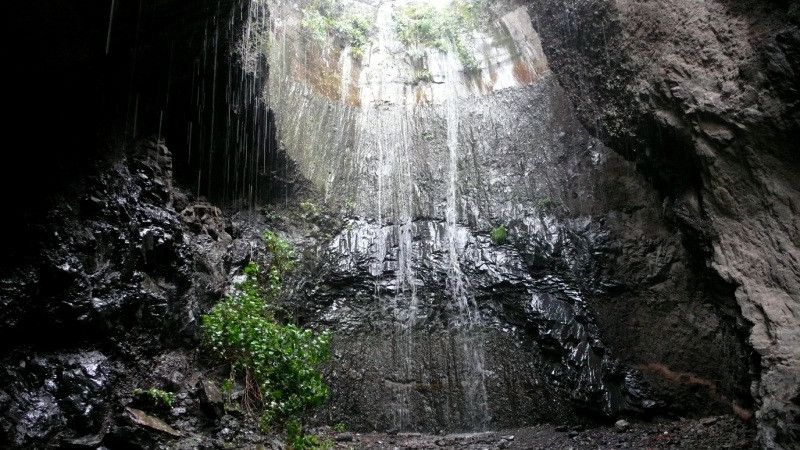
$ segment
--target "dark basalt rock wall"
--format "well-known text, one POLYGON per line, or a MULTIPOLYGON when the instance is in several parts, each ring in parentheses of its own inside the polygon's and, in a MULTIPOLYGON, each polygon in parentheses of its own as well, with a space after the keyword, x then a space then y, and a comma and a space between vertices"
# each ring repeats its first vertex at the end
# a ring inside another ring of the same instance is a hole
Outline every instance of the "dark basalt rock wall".
MULTIPOLYGON (((747 340, 759 356, 760 376, 751 389, 757 398, 761 444, 766 448, 792 448, 800 440, 798 392, 800 368, 798 300, 800 296, 799 232, 800 188, 800 158, 795 141, 800 132, 798 101, 800 65, 800 35, 798 2, 719 1, 691 3, 663 0, 641 1, 588 1, 570 2, 535 0, 527 3, 550 63, 575 104, 582 122, 608 145, 633 162, 657 189, 666 214, 681 231, 684 244, 692 256, 693 279, 699 280, 708 304, 725 312, 720 317, 730 321, 741 315, 751 328, 747 340)), ((642 328, 640 318, 659 316, 661 308, 682 307, 683 302, 649 305, 621 301, 600 305, 603 327, 612 344, 633 349, 628 360, 635 363, 658 351, 658 342, 666 332, 664 320, 642 328)), ((708 368, 694 360, 678 370, 703 372, 708 368)), ((700 313, 695 320, 706 321, 712 316, 700 313)))
MULTIPOLYGON (((114 181, 120 175, 117 162, 138 152, 139 137, 159 138, 173 149, 168 179, 205 195, 209 189, 197 189, 196 180, 221 180, 224 164, 211 159, 211 148, 224 148, 228 124, 242 122, 240 129, 252 130, 254 122, 265 118, 245 91, 257 83, 254 77, 246 74, 235 49, 244 19, 249 12, 249 2, 107 1, 76 2, 56 0, 33 2, 18 2, 8 5, 12 35, 19 37, 18 45, 11 45, 11 60, 18 64, 8 102, 14 111, 9 129, 14 129, 13 162, 0 165, 3 192, 13 219, 8 221, 10 235, 16 236, 3 242, 3 258, 0 265, 8 273, 28 264, 28 259, 52 256, 68 260, 71 247, 55 248, 61 237, 53 232, 83 219, 101 218, 117 226, 128 226, 126 211, 117 211, 117 200, 101 200, 116 193, 134 206, 150 198, 130 197, 130 180, 114 181), (78 198, 79 193, 92 199, 78 198)), ((22 286, 13 288, 21 294, 34 295, 24 289, 47 289, 47 279, 66 280, 77 277, 71 265, 34 278, 34 274, 24 275, 22 286)), ((14 312, 35 318, 38 306, 8 303, 14 312)), ((11 315, 4 334, 26 329, 11 315)), ((134 258, 119 250, 100 259, 134 258)), ((72 293, 78 296, 84 295, 89 283, 85 281, 72 293)), ((123 264, 130 273, 139 264, 135 258, 123 264)), ((65 297, 56 289, 36 297, 65 297)), ((87 237, 83 245, 103 247, 87 237)), ((67 312, 64 323, 79 316, 67 312)))
MULTIPOLYGON (((692 253, 682 241, 679 229, 663 214, 659 196, 628 162, 585 133, 554 77, 550 76, 531 86, 509 89, 458 105, 459 118, 472 142, 459 157, 458 188, 461 219, 453 226, 415 197, 407 202, 422 212, 386 223, 355 215, 346 207, 330 213, 340 220, 303 228, 302 223, 317 220, 311 212, 280 224, 304 253, 307 265, 288 306, 297 310, 304 321, 334 329, 334 358, 326 369, 333 393, 326 414, 356 429, 459 430, 521 426, 544 421, 608 420, 620 416, 699 415, 750 409, 751 355, 744 341, 748 330, 732 298, 733 287, 698 272, 692 253), (509 242, 496 246, 490 239, 491 222, 507 224, 509 242), (461 275, 452 276, 450 255, 456 252, 461 275), (316 229, 334 233, 309 242, 316 229), (447 248, 450 234, 454 234, 455 250, 447 248), (525 108, 525 115, 513 115, 516 108, 525 108)), ((447 183, 440 183, 446 119, 431 106, 405 156, 420 180, 418 198, 446 198, 447 183)), ((296 205, 316 198, 306 192, 288 201, 296 205)), ((390 205, 404 202, 402 191, 393 193, 390 205)))
MULTIPOLYGON (((73 184, 29 235, 37 237, 37 250, 15 260, 4 260, 0 289, 0 338, 4 342, 0 378, 0 441, 5 446, 42 448, 105 442, 137 442, 136 434, 126 430, 131 426, 122 418, 121 409, 131 403, 134 390, 160 386, 169 390, 187 389, 183 383, 193 370, 188 364, 174 365, 173 371, 158 375, 149 371, 172 349, 191 349, 198 345, 199 317, 220 297, 232 265, 239 267, 248 253, 230 251, 232 226, 214 205, 190 200, 184 193, 171 187, 171 155, 164 145, 149 141, 137 144, 133 155, 73 184)), ((183 358, 194 359, 194 352, 187 352, 183 358)))
MULTIPOLYGON (((203 169, 202 179, 222 180, 222 164, 211 164, 210 148, 224 146, 228 123, 242 122, 241 130, 249 130, 266 115, 243 101, 257 81, 239 66, 233 46, 250 2, 104 1, 79 2, 55 0, 6 4, 11 34, 17 38, 7 59, 14 68, 6 103, 11 110, 9 148, 15 156, 0 166, 9 237, 3 241, 0 263, 0 365, 0 446, 40 448, 138 445, 149 449, 154 444, 124 418, 122 407, 133 404, 133 389, 156 387, 185 393, 176 407, 195 411, 201 405, 187 396, 197 394, 198 367, 191 350, 198 345, 198 319, 221 294, 232 265, 238 267, 249 257, 248 246, 231 244, 230 225, 215 205, 195 199, 197 171, 203 169), (164 362, 164 353, 179 348, 182 363, 164 362), (172 187, 173 183, 192 187, 193 195, 172 187), (173 156, 162 143, 165 139, 176 150, 173 156), (231 77, 243 82, 228 88, 231 77)), ((198 412, 194 425, 202 426, 205 415, 198 412)))
MULTIPOLYGON (((328 367, 332 389, 329 414, 359 429, 464 430, 521 426, 544 420, 612 419, 622 415, 699 415, 725 411, 747 415, 753 404, 749 391, 755 365, 746 340, 749 329, 734 298, 734 286, 705 268, 704 256, 683 234, 671 209, 663 207, 663 196, 628 161, 588 134, 570 99, 574 86, 562 87, 540 51, 535 30, 526 31, 531 40, 516 45, 532 47, 536 70, 510 84, 462 93, 462 98, 445 97, 442 103, 415 98, 411 104, 387 94, 374 104, 368 95, 357 106, 320 88, 303 76, 324 62, 302 52, 302 38, 284 40, 270 79, 270 99, 280 111, 278 134, 287 152, 344 224, 331 237, 309 244, 304 229, 290 234, 313 262, 306 272, 315 274, 292 299, 305 320, 335 329, 334 359, 328 367), (508 243, 496 247, 488 236, 498 223, 507 226, 508 243), (516 388, 517 406, 507 391, 516 388)), ((445 76, 439 83, 453 90, 502 78, 503 58, 482 62, 486 74, 445 76)), ((531 18, 515 5, 494 5, 509 26, 531 18)), ((373 89, 378 92, 404 77, 393 73, 373 89)), ((361 69, 374 70, 374 56, 361 69)), ((298 205, 309 200, 298 196, 289 202, 298 205)), ((432 68, 440 55, 428 55, 432 68)), ((425 83, 407 88, 429 89, 425 83)))

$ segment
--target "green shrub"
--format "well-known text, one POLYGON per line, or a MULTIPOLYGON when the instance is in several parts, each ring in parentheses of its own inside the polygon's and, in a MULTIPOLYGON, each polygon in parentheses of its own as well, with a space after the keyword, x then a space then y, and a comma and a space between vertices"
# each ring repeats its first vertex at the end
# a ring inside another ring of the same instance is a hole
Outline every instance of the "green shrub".
POLYGON ((328 332, 317 334, 293 325, 283 325, 274 320, 269 302, 278 294, 282 274, 293 266, 294 254, 289 244, 270 231, 264 231, 264 237, 272 256, 265 283, 260 282, 261 272, 257 264, 252 262, 245 267, 245 280, 236 285, 233 293, 223 298, 202 318, 205 335, 205 345, 210 351, 212 357, 230 365, 232 377, 238 377, 244 381, 245 391, 242 401, 244 409, 250 411, 256 409, 261 411, 261 425, 265 428, 275 421, 279 421, 296 416, 307 408, 321 404, 327 395, 328 390, 314 366, 328 358, 328 332))
POLYGON ((433 80, 433 76, 429 70, 427 69, 422 69, 424 70, 419 70, 415 72, 415 76, 414 83, 427 82, 432 82, 433 80))
POLYGON ((317 214, 319 211, 319 207, 314 203, 310 201, 304 201, 299 204, 299 205, 301 209, 312 214, 317 214))
POLYGON ((324 16, 315 10, 303 10, 304 17, 301 20, 301 26, 309 32, 316 39, 324 42, 327 38, 329 32, 333 26, 333 21, 328 17, 324 16))
POLYGON ((287 435, 286 442, 287 449, 292 450, 309 450, 328 449, 333 447, 333 443, 328 440, 321 440, 315 435, 305 433, 302 426, 296 421, 288 421, 286 428, 287 435))
POLYGON ((454 38, 454 46, 459 59, 463 67, 465 72, 470 73, 478 72, 480 68, 479 64, 477 60, 459 38, 454 38))
POLYGON ((503 243, 506 241, 508 234, 506 229, 504 225, 500 225, 500 226, 493 228, 490 233, 491 238, 494 244, 498 245, 503 243))
POLYGON ((147 395, 151 400, 151 401, 157 405, 164 406, 170 408, 173 406, 174 393, 166 391, 153 387, 146 390, 138 388, 134 389, 133 392, 134 395, 147 395))
POLYGON ((400 40, 408 50, 432 47, 442 50, 446 50, 446 36, 448 32, 448 24, 445 20, 445 16, 439 13, 436 8, 426 3, 417 2, 405 6, 392 13, 395 25, 395 32, 400 40))
POLYGON ((363 14, 357 14, 353 13, 340 18, 336 20, 334 26, 339 36, 344 40, 350 44, 352 53, 354 57, 360 59, 363 55, 364 47, 369 43, 369 37, 373 31, 374 27, 371 18, 363 14))
POLYGON ((222 394, 227 396, 231 393, 233 386, 232 382, 230 378, 227 378, 221 383, 220 387, 220 391, 222 394))
POLYGON ((267 287, 262 287, 258 282, 259 270, 258 266, 253 263, 245 268, 245 274, 249 276, 251 271, 255 281, 249 287, 261 292, 261 295, 270 299, 276 297, 280 290, 280 281, 283 274, 293 269, 295 255, 293 249, 289 243, 270 230, 264 230, 263 235, 267 249, 271 253, 272 259, 267 274, 267 287))
POLYGON ((335 36, 350 45, 353 57, 360 59, 364 53, 364 49, 375 29, 372 18, 366 14, 358 13, 343 14, 344 8, 340 0, 313 0, 302 12, 301 26, 320 42, 328 42, 330 35, 335 36))
POLYGON ((456 0, 443 11, 436 8, 429 4, 420 2, 414 2, 396 10, 393 15, 395 26, 395 33, 406 48, 406 52, 412 60, 419 60, 424 54, 424 48, 433 48, 445 52, 450 46, 454 49, 466 73, 479 71, 479 64, 475 57, 471 54, 461 37, 465 33, 478 28, 490 19, 486 0, 456 0))

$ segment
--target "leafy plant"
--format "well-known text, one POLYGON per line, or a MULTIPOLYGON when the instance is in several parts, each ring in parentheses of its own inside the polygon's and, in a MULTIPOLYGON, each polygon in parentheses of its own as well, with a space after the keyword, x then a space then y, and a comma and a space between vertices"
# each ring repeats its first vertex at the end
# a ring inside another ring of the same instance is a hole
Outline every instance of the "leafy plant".
POLYGON ((369 38, 376 28, 371 17, 362 13, 352 13, 343 14, 344 9, 340 0, 313 0, 302 12, 301 26, 309 32, 317 41, 327 42, 332 34, 350 45, 352 55, 359 59, 363 57, 364 47, 369 43, 369 38))
POLYGON ((479 71, 480 67, 477 60, 463 43, 460 39, 454 39, 454 46, 456 50, 457 55, 463 67, 465 72, 469 73, 473 73, 479 71))
POLYGON ((299 204, 299 205, 303 210, 309 212, 313 214, 317 214, 319 212, 319 208, 315 203, 308 201, 304 201, 299 204))
POLYGON ((499 245, 505 242, 507 238, 508 234, 506 229, 504 225, 500 225, 492 229, 490 233, 490 236, 494 244, 499 245))
POLYGON ((328 449, 332 447, 333 443, 327 440, 321 440, 315 435, 305 433, 302 426, 296 421, 289 421, 286 426, 287 436, 286 440, 287 448, 291 450, 307 450, 328 449))
POLYGON ((432 82, 433 80, 433 76, 429 70, 425 69, 414 72, 416 73, 415 74, 415 83, 424 82, 432 82))
POLYGON ((334 430, 338 432, 343 432, 346 430, 346 426, 344 422, 337 422, 333 427, 334 430))
POLYGON ((448 24, 444 15, 440 14, 431 4, 418 2, 409 4, 395 11, 393 15, 395 26, 395 31, 401 43, 410 51, 418 51, 425 48, 436 48, 445 52, 447 47, 448 24))
POLYGON ((138 388, 134 389, 133 394, 136 395, 147 395, 152 401, 158 405, 164 406, 172 409, 174 397, 174 393, 166 391, 153 387, 150 388, 146 390, 138 388))
POLYGON ((231 393, 232 389, 232 382, 230 378, 228 378, 223 381, 220 386, 220 390, 223 395, 227 395, 231 393))
POLYGON ((327 395, 328 390, 314 366, 328 358, 329 333, 314 333, 291 324, 285 325, 278 323, 273 316, 269 301, 274 299, 280 291, 280 282, 284 273, 293 267, 294 252, 289 244, 268 229, 264 234, 267 247, 273 256, 265 278, 256 262, 251 262, 245 268, 245 280, 236 284, 233 293, 225 297, 213 307, 209 314, 203 316, 203 326, 205 334, 205 344, 214 358, 230 365, 231 378, 240 377, 244 382, 245 390, 242 400, 245 411, 261 410, 261 428, 268 428, 271 423, 293 417, 310 407, 321 404, 327 395))
POLYGON ((270 222, 274 222, 279 219, 279 216, 276 210, 272 207, 267 207, 262 210, 262 212, 266 221, 270 222))
POLYGON ((255 281, 247 285, 257 291, 263 291, 261 295, 270 299, 275 298, 280 290, 280 282, 283 274, 293 269, 295 255, 292 246, 286 241, 270 230, 264 230, 263 235, 267 249, 273 257, 266 275, 268 284, 265 288, 258 284, 259 267, 253 262, 245 268, 245 275, 253 275, 255 281))
POLYGON ((314 9, 302 11, 304 16, 301 20, 301 26, 312 34, 314 38, 320 41, 325 41, 332 26, 332 20, 329 18, 324 16, 314 9))
POLYGON ((350 44, 352 55, 357 58, 362 58, 364 48, 368 42, 368 38, 374 29, 374 25, 370 17, 364 14, 352 13, 337 20, 334 25, 338 35, 350 44))
POLYGON ((395 30, 399 40, 406 46, 406 52, 412 60, 418 60, 424 57, 424 48, 433 48, 443 52, 452 47, 466 72, 476 72, 479 68, 479 63, 469 51, 461 36, 471 30, 475 29, 489 20, 487 0, 455 0, 443 11, 438 9, 427 3, 416 2, 397 9, 394 14, 395 30))
POLYGON ((357 59, 362 59, 364 55, 364 50, 360 47, 352 46, 350 49, 352 56, 357 59))

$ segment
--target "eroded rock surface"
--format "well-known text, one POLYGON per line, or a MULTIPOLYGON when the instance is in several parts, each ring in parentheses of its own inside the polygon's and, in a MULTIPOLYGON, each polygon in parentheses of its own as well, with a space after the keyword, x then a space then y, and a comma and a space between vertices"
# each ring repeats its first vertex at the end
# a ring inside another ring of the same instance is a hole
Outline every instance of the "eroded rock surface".
POLYGON ((129 158, 104 168, 74 187, 49 210, 47 219, 29 233, 38 239, 30 244, 36 248, 19 260, 5 261, 0 291, 3 342, 0 400, 4 409, 0 421, 5 442, 17 446, 42 446, 68 442, 100 442, 119 420, 125 396, 137 388, 142 389, 169 384, 181 385, 182 375, 153 373, 154 378, 142 376, 154 356, 173 348, 190 348, 198 344, 199 318, 221 294, 231 270, 228 248, 232 243, 230 223, 214 205, 189 199, 187 195, 172 188, 171 154, 163 144, 150 140, 137 145, 129 158), (181 213, 173 207, 184 204, 181 213))
MULTIPOLYGON (((451 52, 423 48, 410 59, 392 33, 379 33, 365 59, 350 61, 345 49, 329 49, 305 36, 291 12, 273 29, 282 45, 269 48, 273 63, 268 94, 277 112, 276 133, 287 156, 296 162, 298 175, 311 181, 312 193, 286 198, 290 208, 318 209, 342 222, 331 236, 308 239, 320 225, 289 224, 285 231, 311 262, 295 299, 305 320, 338 330, 339 356, 329 365, 334 391, 330 409, 360 429, 391 427, 403 430, 477 430, 495 426, 520 426, 556 417, 566 421, 582 413, 605 421, 622 414, 703 414, 718 410, 749 413, 753 360, 745 341, 748 329, 734 297, 735 286, 704 266, 708 236, 698 232, 687 237, 679 225, 690 213, 664 205, 664 198, 634 166, 587 132, 582 109, 576 110, 571 100, 573 85, 562 86, 541 49, 547 34, 536 34, 538 11, 502 1, 491 6, 499 19, 460 38, 481 43, 469 49, 478 69, 468 72, 451 52), (413 79, 411 62, 418 61, 430 70, 430 80, 413 79), (509 237, 501 246, 489 239, 492 229, 504 225, 509 237), (514 404, 509 389, 525 400, 514 404), (330 91, 340 80, 347 89, 330 91)), ((391 13, 377 9, 377 20, 391 30, 391 13)))
POLYGON ((798 6, 796 2, 715 1, 690 3, 665 0, 606 2, 565 2, 544 0, 527 2, 552 67, 577 107, 581 119, 598 137, 637 165, 658 190, 667 214, 674 217, 689 247, 699 254, 698 270, 731 285, 744 318, 752 327, 748 341, 760 356, 760 376, 752 391, 757 397, 761 444, 766 448, 792 448, 800 439, 798 428, 800 372, 800 314, 797 307, 800 296, 800 221, 800 166, 795 142, 800 122, 798 108, 798 6))

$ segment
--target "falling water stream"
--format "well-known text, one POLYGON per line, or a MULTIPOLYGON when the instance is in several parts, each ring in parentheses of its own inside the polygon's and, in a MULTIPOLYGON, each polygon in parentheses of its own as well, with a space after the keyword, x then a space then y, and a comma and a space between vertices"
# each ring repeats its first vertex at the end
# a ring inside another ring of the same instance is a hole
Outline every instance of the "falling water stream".
MULTIPOLYGON (((498 328, 494 320, 487 322, 476 295, 488 287, 475 285, 477 273, 506 284, 500 271, 522 270, 522 262, 488 240, 490 227, 537 208, 536 198, 548 187, 517 167, 538 164, 535 153, 523 161, 494 162, 515 145, 515 137, 561 149, 550 130, 545 92, 552 87, 538 39, 526 9, 511 4, 486 16, 485 21, 462 27, 446 46, 412 45, 399 39, 398 16, 426 2, 341 0, 342 11, 327 11, 333 21, 352 13, 364 14, 374 26, 358 52, 354 44, 330 31, 324 40, 309 22, 319 2, 271 0, 268 26, 270 74, 264 97, 275 111, 279 147, 318 191, 329 209, 339 212, 346 227, 315 252, 325 258, 313 302, 331 302, 332 307, 319 311, 320 320, 333 328, 339 348, 332 411, 344 407, 376 428, 403 430, 439 428, 463 430, 488 429, 495 421, 498 409, 523 397, 554 411, 550 391, 506 368, 493 367, 516 337, 516 327, 498 328), (539 106, 523 118, 512 115, 513 101, 539 106), (508 184, 509 173, 522 178, 508 184), (529 198, 524 205, 513 198, 529 198)), ((519 297, 530 303, 532 283, 525 275, 514 275, 524 284, 519 297)), ((536 220, 519 221, 533 234, 547 231, 536 220)), ((564 323, 574 335, 574 343, 587 340, 580 327, 564 323)), ((432 6, 436 15, 444 15, 451 2, 441 1, 432 6)), ((545 295, 555 309, 567 307, 567 300, 545 295)), ((488 5, 480 0, 460 0, 462 5, 488 5)), ((545 317, 550 309, 540 307, 535 313, 545 317)))
MULTIPOLYGON (((283 142, 305 175, 323 186, 326 201, 343 200, 354 203, 356 212, 367 219, 358 222, 360 228, 341 238, 354 241, 346 245, 333 244, 342 251, 366 253, 371 261, 370 273, 374 280, 373 297, 383 304, 384 314, 393 317, 394 329, 387 337, 391 342, 393 364, 384 382, 391 392, 392 409, 388 418, 393 429, 412 429, 413 390, 418 378, 420 326, 424 327, 425 315, 419 317, 418 287, 425 283, 417 273, 417 266, 425 263, 425 250, 440 244, 418 242, 426 234, 443 245, 440 251, 447 255, 443 279, 449 299, 448 339, 441 343, 443 353, 451 356, 450 383, 462 397, 441 400, 452 405, 453 422, 483 430, 491 420, 484 383, 484 352, 479 313, 468 280, 460 266, 470 236, 459 214, 459 166, 462 156, 459 135, 459 100, 474 95, 476 75, 468 81, 454 46, 445 51, 423 49, 432 78, 429 83, 413 83, 420 62, 409 64, 409 58, 395 31, 395 15, 408 1, 384 1, 372 4, 352 2, 374 17, 375 33, 360 59, 355 58, 349 46, 338 48, 310 41, 302 21, 314 3, 306 4, 301 15, 291 15, 281 2, 273 5, 272 32, 275 40, 269 97, 286 111, 295 112, 279 125, 283 142), (431 180, 446 197, 444 203, 423 193, 429 186, 420 186, 420 146, 430 147, 429 166, 437 179, 431 180), (439 216, 439 221, 429 222, 421 228, 420 215, 439 216)), ((496 83, 502 70, 484 74, 487 86, 496 83)), ((447 8, 447 2, 439 2, 438 8, 447 8)))

